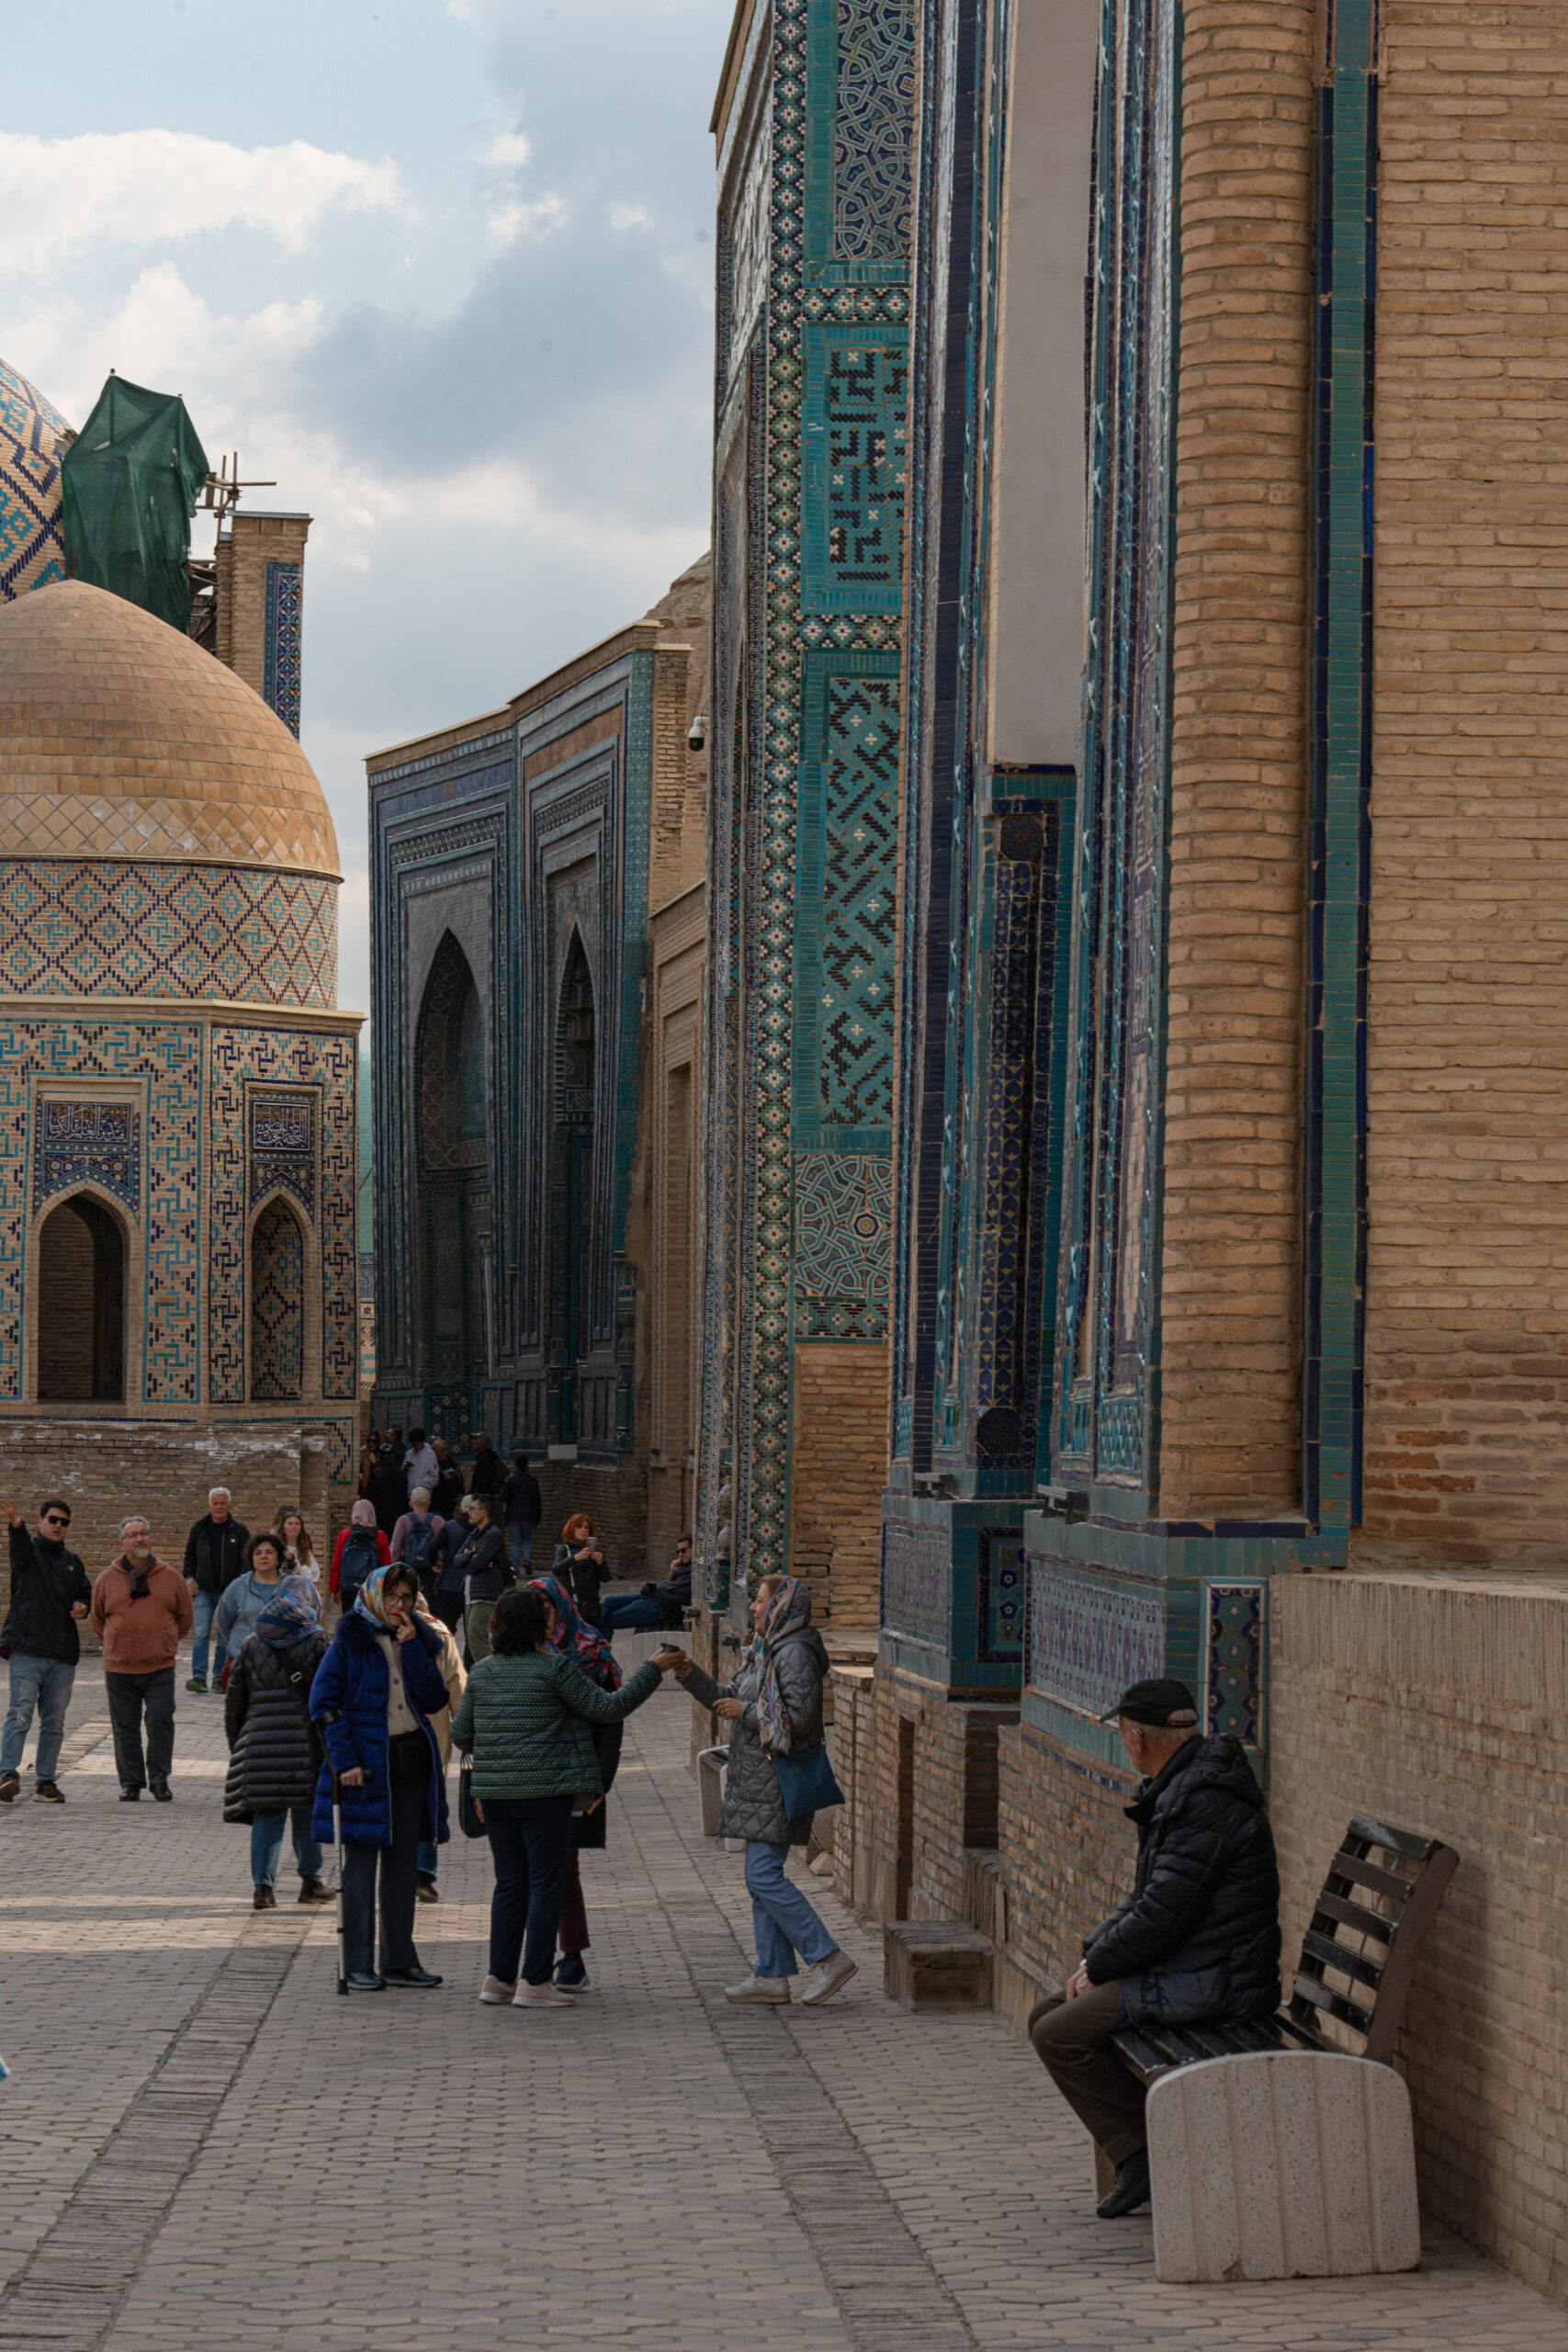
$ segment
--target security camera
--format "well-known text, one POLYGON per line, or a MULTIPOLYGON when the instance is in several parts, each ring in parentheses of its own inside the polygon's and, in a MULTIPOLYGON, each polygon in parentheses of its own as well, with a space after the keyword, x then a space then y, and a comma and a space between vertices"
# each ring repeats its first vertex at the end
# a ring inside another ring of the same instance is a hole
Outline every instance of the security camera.
POLYGON ((707 714, 699 714, 692 720, 687 738, 688 747, 692 752, 698 752, 706 747, 707 714))

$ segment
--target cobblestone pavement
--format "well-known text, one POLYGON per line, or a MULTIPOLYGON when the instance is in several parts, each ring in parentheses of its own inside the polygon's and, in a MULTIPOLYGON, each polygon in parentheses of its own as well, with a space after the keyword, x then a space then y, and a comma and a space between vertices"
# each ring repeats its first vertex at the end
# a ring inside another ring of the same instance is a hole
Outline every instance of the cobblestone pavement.
POLYGON ((0 2090, 6 2195, 0 2201, 0 2346, 34 2352, 493 2352, 503 2343, 601 2344, 698 2352, 747 2340, 808 2352, 986 2352, 1226 2346, 1228 2352, 1327 2352, 1360 2346, 1568 2352, 1568 2318, 1456 2244, 1435 2243, 1421 2273, 1386 2281, 1163 2289, 1152 2276, 1148 2217, 1100 2225, 1087 2199, 1087 2145, 1022 2041, 991 2017, 911 2019, 881 1996, 879 1947, 817 1880, 809 1890, 863 1973, 826 2011, 737 2012, 718 1994, 742 1969, 749 1913, 739 1862, 699 1838, 683 1700, 667 1690, 631 1721, 606 1854, 587 1860, 593 1991, 570 2014, 481 2009, 489 1849, 457 1838, 442 1859, 442 1905, 420 1914, 422 1956, 448 1979, 438 1993, 337 1999, 333 1917, 296 1908, 286 1878, 276 1914, 250 1910, 246 1834, 220 1821, 223 1740, 217 1702, 180 1693, 174 1805, 118 1805, 98 1676, 84 1666, 66 1752, 64 1812, 22 1802, 0 1814, 0 2041, 15 2075, 0 2090))

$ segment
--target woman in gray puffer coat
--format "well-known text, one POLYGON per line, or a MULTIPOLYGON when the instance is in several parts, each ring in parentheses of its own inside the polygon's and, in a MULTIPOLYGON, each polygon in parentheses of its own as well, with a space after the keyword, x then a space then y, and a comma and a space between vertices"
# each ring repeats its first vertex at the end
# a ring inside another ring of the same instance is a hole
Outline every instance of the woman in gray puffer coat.
POLYGON ((331 1899, 321 1878, 322 1852, 311 1831, 311 1808, 323 1750, 307 1708, 311 1686, 329 1643, 310 1608, 287 1580, 265 1608, 231 1663, 225 1697, 225 1730, 231 1752, 224 1795, 224 1819, 250 1826, 254 1908, 276 1908, 275 1883, 286 1825, 292 1819, 294 1849, 301 1881, 299 1902, 321 1903, 331 1899))
POLYGON ((789 2003, 797 1952, 808 1971, 800 1994, 804 2005, 820 2006, 854 1974, 857 1965, 837 1945, 805 1894, 784 1871, 787 1849, 808 1842, 812 1815, 787 1818, 771 1751, 801 1756, 822 1740, 822 1700, 828 1657, 819 1634, 810 1626, 810 1593, 801 1579, 788 1576, 764 1578, 750 1606, 756 1636, 733 1682, 722 1686, 690 1659, 677 1668, 690 1695, 732 1724, 720 1834, 746 1839, 745 1883, 751 1896, 757 1954, 753 1973, 725 1994, 734 2003, 789 2003))

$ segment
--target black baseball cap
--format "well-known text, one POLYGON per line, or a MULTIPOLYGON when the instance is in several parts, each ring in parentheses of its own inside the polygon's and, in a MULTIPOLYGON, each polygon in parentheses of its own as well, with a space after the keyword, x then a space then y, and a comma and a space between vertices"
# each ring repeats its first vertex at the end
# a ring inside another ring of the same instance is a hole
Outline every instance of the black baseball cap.
POLYGON ((1172 1678, 1144 1679, 1132 1684, 1101 1720, 1107 1723, 1122 1717, 1150 1727, 1198 1729, 1198 1713, 1193 1695, 1186 1684, 1172 1678))

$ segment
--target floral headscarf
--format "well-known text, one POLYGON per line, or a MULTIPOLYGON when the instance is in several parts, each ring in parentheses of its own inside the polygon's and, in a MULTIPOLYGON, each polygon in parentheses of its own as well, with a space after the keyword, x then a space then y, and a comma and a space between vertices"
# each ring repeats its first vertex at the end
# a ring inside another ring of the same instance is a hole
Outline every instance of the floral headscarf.
POLYGON ((810 1623, 811 1605, 809 1589, 800 1578, 786 1575, 772 1595, 757 1641, 762 1657, 762 1675, 756 1702, 761 1740, 764 1750, 773 1755, 786 1755, 792 1750, 793 1734, 788 1710, 778 1684, 777 1650, 784 1638, 810 1623))
POLYGON ((318 1622, 314 1609, 299 1598, 298 1589, 290 1589, 287 1579, 274 1600, 269 1602, 257 1618, 254 1630, 264 1642, 276 1649, 288 1648, 314 1630, 318 1622))
POLYGON ((387 1579, 395 1574, 405 1582, 411 1573, 397 1563, 378 1566, 367 1577, 355 1600, 354 1612, 363 1617, 378 1632, 393 1632, 394 1624, 387 1611, 384 1589, 387 1579))
POLYGON ((587 1677, 607 1690, 619 1689, 623 1678, 609 1641, 587 1625, 564 1586, 550 1574, 531 1580, 532 1588, 542 1592, 555 1609, 557 1620, 550 1645, 570 1658, 587 1677))

